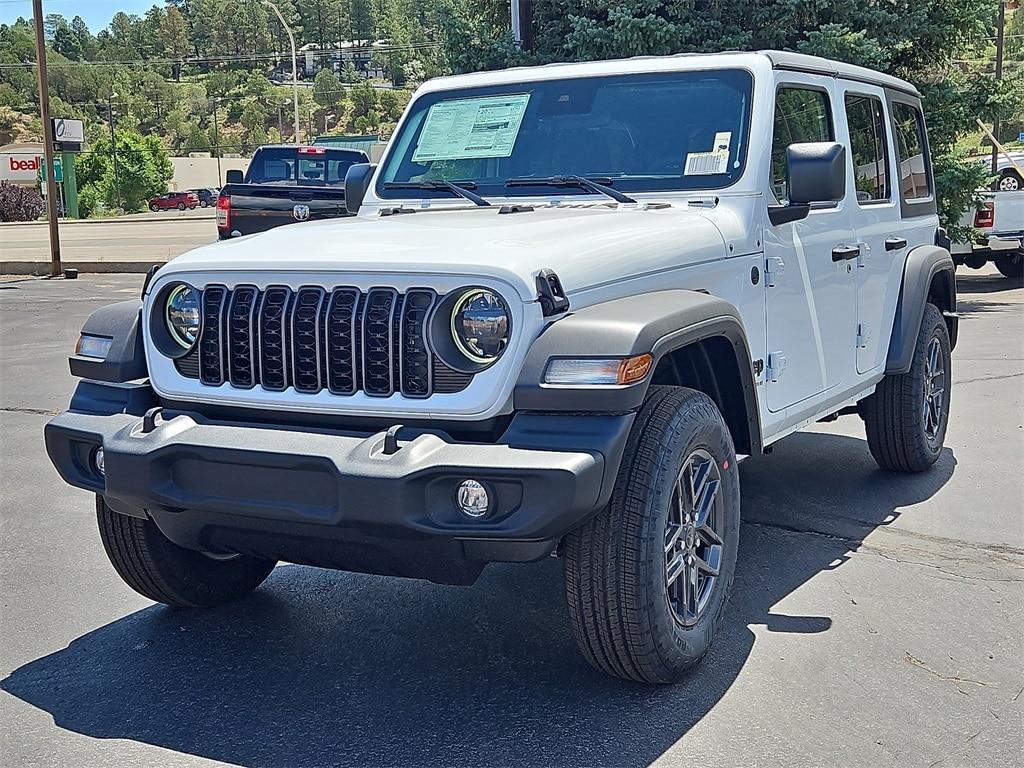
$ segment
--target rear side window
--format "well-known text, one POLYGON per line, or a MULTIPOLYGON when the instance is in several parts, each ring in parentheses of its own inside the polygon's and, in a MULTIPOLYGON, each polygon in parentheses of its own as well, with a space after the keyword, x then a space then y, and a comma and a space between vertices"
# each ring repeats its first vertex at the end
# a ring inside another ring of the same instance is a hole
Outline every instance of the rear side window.
POLYGON ((826 93, 816 89, 793 87, 783 87, 777 91, 774 121, 774 132, 772 148, 771 181, 773 191, 777 199, 783 204, 788 203, 786 150, 790 144, 798 143, 834 141, 834 136, 829 98, 826 93))
POLYGON ((876 201, 886 201, 890 199, 889 172, 884 113, 881 100, 875 97, 848 94, 845 98, 845 105, 849 130, 857 200, 861 203, 876 201))
POLYGON ((924 122, 920 110, 908 104, 894 101, 893 108, 897 154, 899 165, 898 174, 901 193, 905 201, 929 197, 932 191, 928 163, 924 150, 925 144, 924 122))

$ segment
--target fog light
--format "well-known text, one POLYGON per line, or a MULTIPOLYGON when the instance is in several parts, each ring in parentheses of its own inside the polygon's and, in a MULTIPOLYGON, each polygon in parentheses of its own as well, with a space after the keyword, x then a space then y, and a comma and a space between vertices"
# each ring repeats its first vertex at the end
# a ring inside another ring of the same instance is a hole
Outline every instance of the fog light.
POLYGON ((486 488, 480 483, 474 480, 465 480, 459 485, 457 493, 457 503, 460 511, 468 516, 476 518, 484 516, 488 512, 489 500, 486 488))
POLYGON ((100 475, 105 475, 105 470, 104 451, 102 447, 100 447, 95 450, 93 457, 93 461, 95 468, 100 475))

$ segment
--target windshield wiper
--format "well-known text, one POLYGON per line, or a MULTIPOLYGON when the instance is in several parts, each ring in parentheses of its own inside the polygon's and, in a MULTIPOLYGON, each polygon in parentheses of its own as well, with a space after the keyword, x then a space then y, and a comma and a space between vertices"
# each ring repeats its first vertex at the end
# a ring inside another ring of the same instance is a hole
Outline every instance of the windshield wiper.
POLYGON ((479 206, 490 206, 491 202, 468 190, 476 188, 476 183, 468 181, 462 182, 454 182, 443 180, 425 180, 413 182, 385 182, 383 186, 387 189, 411 189, 434 190, 445 190, 470 201, 479 206))
POLYGON ((576 187, 602 194, 620 203, 637 203, 634 199, 610 187, 612 180, 606 177, 585 177, 577 175, 558 175, 546 177, 534 177, 513 178, 506 180, 505 187, 524 186, 539 186, 576 187))

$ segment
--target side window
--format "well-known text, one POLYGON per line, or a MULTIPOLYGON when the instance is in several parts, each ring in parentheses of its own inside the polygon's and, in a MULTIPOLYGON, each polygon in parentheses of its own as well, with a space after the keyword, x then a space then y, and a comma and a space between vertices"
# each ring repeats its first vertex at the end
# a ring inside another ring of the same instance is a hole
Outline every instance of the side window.
POLYGON ((789 86, 777 90, 774 120, 774 131, 771 161, 771 182, 773 191, 777 199, 784 204, 789 201, 786 186, 787 171, 786 150, 790 144, 797 143, 835 141, 828 94, 819 90, 789 86))
POLYGON ((848 94, 844 99, 849 129, 857 200, 860 203, 890 199, 888 156, 886 149, 886 137, 884 113, 881 101, 875 97, 848 94))
POLYGON ((893 102, 893 111, 897 155, 899 163, 898 173, 901 193, 905 200, 910 200, 928 197, 931 193, 930 178, 928 170, 928 159, 924 155, 925 139, 923 118, 919 109, 901 102, 893 102))

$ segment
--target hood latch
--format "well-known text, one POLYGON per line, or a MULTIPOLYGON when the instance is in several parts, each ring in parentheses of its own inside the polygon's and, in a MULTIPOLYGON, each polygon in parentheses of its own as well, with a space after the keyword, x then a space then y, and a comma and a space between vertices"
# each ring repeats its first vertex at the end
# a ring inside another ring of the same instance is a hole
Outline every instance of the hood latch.
POLYGON ((566 296, 560 280, 555 272, 550 269, 543 269, 537 274, 536 281, 538 293, 538 299, 541 305, 543 316, 548 317, 568 311, 570 303, 566 296))

